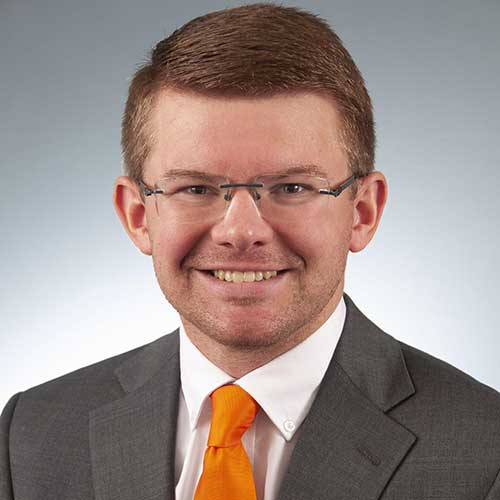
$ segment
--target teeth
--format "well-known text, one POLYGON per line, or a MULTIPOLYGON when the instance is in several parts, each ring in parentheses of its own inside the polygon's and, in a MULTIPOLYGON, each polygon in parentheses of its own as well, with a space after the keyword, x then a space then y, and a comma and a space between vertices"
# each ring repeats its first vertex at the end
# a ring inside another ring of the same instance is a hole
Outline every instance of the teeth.
POLYGON ((244 281, 247 282, 251 282, 255 281, 255 272, 251 271, 244 273, 244 281))
POLYGON ((263 272, 259 271, 246 271, 244 272, 238 271, 214 270, 210 272, 212 272, 214 276, 220 280, 230 282, 240 283, 245 282, 252 282, 256 281, 267 280, 277 276, 277 271, 267 271, 263 272))
POLYGON ((244 274, 245 273, 236 271, 232 273, 232 281, 236 283, 240 283, 243 282, 244 278, 244 274))

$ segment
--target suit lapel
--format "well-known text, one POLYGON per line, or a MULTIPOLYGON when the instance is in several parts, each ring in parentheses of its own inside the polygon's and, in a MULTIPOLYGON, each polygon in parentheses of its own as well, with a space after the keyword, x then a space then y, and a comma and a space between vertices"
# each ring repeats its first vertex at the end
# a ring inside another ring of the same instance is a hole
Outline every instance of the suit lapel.
POLYGON ((96 500, 151 500, 155 499, 173 500, 175 496, 174 462, 175 458, 175 438, 180 384, 179 365, 179 337, 177 330, 145 347, 118 368, 115 373, 126 393, 124 397, 96 409, 90 413, 89 432, 92 468, 96 500))
POLYGON ((415 391, 406 367, 398 342, 369 321, 356 307, 348 295, 344 294, 347 310, 346 319, 340 340, 311 409, 300 430, 300 434, 278 496, 278 500, 321 499, 336 500, 375 500, 379 498, 389 480, 416 440, 412 433, 384 413, 412 395, 415 391))

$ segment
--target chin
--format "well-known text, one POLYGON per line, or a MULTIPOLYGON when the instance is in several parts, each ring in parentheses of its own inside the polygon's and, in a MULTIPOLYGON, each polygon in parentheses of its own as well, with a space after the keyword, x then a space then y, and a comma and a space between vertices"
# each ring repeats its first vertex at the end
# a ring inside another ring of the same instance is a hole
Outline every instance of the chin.
POLYGON ((263 335, 257 336, 253 333, 244 334, 238 333, 235 335, 233 329, 233 334, 211 335, 212 339, 228 348, 234 349, 240 351, 250 351, 254 352, 269 349, 278 343, 281 339, 274 336, 269 336, 263 335))
POLYGON ((184 318, 188 320, 203 336, 207 337, 218 344, 233 349, 243 351, 254 351, 269 348, 282 342, 290 330, 281 328, 277 324, 272 328, 269 321, 261 318, 255 318, 254 322, 240 315, 237 319, 230 315, 226 315, 223 320, 219 317, 192 315, 184 315, 184 318))

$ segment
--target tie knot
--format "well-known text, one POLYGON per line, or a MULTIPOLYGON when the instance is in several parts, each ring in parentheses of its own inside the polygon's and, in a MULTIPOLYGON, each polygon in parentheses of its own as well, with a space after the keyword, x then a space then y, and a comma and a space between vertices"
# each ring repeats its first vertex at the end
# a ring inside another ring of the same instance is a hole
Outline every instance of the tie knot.
POLYGON ((220 387, 211 394, 212 406, 212 418, 210 432, 208 440, 208 446, 223 447, 233 446, 239 443, 243 434, 252 424, 259 409, 258 403, 243 389, 240 386, 231 384, 220 387))

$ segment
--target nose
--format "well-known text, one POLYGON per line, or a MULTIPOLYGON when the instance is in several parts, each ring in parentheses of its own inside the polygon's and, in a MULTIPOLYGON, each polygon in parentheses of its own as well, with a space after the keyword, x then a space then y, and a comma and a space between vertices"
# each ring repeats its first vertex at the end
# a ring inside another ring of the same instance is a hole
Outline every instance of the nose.
POLYGON ((213 241, 217 244, 227 246, 231 246, 241 251, 245 251, 254 245, 261 246, 266 244, 272 241, 274 233, 273 229, 267 221, 262 217, 251 193, 247 188, 238 188, 233 191, 231 200, 224 214, 223 218, 213 225, 211 232, 213 241))

